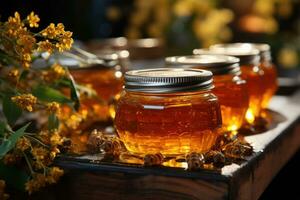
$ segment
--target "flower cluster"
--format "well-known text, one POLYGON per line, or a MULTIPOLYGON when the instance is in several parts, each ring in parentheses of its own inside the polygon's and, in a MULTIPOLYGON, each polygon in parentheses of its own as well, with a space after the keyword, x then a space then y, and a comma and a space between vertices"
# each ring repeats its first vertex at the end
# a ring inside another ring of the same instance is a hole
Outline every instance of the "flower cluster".
POLYGON ((73 43, 72 32, 64 30, 64 24, 59 23, 56 27, 52 22, 48 27, 38 33, 34 33, 29 29, 39 27, 39 23, 40 19, 33 11, 25 18, 27 19, 22 20, 19 13, 15 12, 14 16, 8 18, 8 21, 0 25, 0 31, 1 41, 3 44, 1 50, 5 52, 7 59, 13 59, 18 62, 14 63, 14 64, 22 66, 24 69, 28 69, 30 67, 32 60, 32 56, 35 51, 39 51, 41 52, 46 51, 50 53, 56 50, 61 52, 65 50, 69 50, 73 43))
MULTIPOLYGON (((64 25, 61 23, 60 23, 55 26, 54 22, 53 24, 52 22, 48 27, 40 32, 42 36, 52 39, 58 42, 52 45, 54 46, 61 52, 67 49, 70 49, 73 43, 72 34, 72 32, 63 30, 65 29, 64 25)), ((39 47, 43 49, 43 47, 49 46, 49 41, 40 44, 39 47)), ((46 48, 45 51, 46 49, 49 53, 49 49, 46 48)))
MULTIPOLYGON (((6 165, 13 165, 20 171, 28 172, 28 181, 25 188, 30 194, 49 184, 56 183, 63 174, 63 170, 53 166, 53 162, 57 155, 69 145, 66 138, 62 137, 60 128, 58 115, 60 115, 62 106, 66 101, 72 103, 62 92, 62 87, 67 88, 72 82, 73 86, 68 87, 76 93, 73 80, 68 75, 65 68, 59 64, 53 63, 46 59, 49 67, 43 68, 32 68, 32 62, 36 59, 44 59, 43 52, 48 52, 48 55, 56 51, 59 52, 70 49, 73 43, 72 32, 66 31, 64 25, 60 23, 56 25, 52 24, 39 32, 34 32, 35 28, 39 27, 40 18, 32 11, 26 18, 22 19, 19 13, 15 12, 6 22, 0 22, 0 75, 1 81, 0 94, 0 100, 7 109, 3 109, 3 116, 5 120, 0 120, 1 125, 0 144, 1 153, 0 158, 0 162, 6 165), (36 131, 29 134, 28 129, 29 124, 24 125, 24 120, 31 120, 29 116, 28 112, 34 112, 31 116, 38 117, 42 116, 41 120, 37 120, 37 127, 42 127, 42 130, 35 130, 32 126, 29 131, 36 131), (7 145, 2 141, 7 141, 14 145, 7 145), (22 113, 20 109, 27 111, 22 113), (15 129, 22 126, 19 130, 15 129), (47 119, 48 116, 48 121, 42 119, 47 119)), ((5 183, 0 180, 0 199, 5 199, 4 190, 5 183)))
POLYGON ((31 94, 24 94, 20 95, 11 97, 11 100, 14 102, 23 109, 28 111, 31 112, 33 111, 33 107, 37 102, 37 98, 31 94))
POLYGON ((52 82, 65 76, 66 72, 64 68, 59 64, 58 63, 54 63, 50 68, 50 69, 46 71, 46 70, 42 72, 43 79, 47 82, 51 83, 52 82))
POLYGON ((53 167, 49 169, 47 175, 41 174, 40 173, 34 174, 33 179, 30 180, 26 183, 25 188, 29 193, 30 194, 34 192, 39 190, 40 188, 44 187, 48 184, 52 184, 56 183, 59 179, 64 173, 63 170, 60 169, 56 167, 53 167))

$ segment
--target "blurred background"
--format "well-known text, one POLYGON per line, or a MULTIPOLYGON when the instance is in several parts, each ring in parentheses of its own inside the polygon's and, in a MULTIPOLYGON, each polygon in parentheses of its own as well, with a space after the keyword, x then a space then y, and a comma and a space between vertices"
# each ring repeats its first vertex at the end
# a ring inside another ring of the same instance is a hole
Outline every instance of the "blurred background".
POLYGON ((212 44, 223 42, 263 42, 271 44, 273 57, 281 74, 285 75, 298 76, 300 61, 300 0, 294 0, 62 0, 13 0, 7 1, 1 0, 0 13, 2 20, 6 20, 9 15, 13 15, 14 11, 19 11, 23 17, 33 10, 42 18, 40 27, 44 27, 51 22, 57 23, 61 22, 65 24, 66 29, 74 32, 74 38, 89 44, 95 45, 99 39, 121 37, 125 37, 129 39, 148 38, 162 38, 164 48, 161 54, 168 55, 191 54, 193 48, 206 47, 212 44))

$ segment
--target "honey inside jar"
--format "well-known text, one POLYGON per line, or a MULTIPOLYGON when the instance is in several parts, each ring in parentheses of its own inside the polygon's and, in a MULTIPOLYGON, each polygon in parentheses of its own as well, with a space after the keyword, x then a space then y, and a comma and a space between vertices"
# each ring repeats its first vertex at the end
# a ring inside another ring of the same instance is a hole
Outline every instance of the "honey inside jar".
MULTIPOLYGON (((123 75, 117 59, 110 59, 108 57, 101 59, 102 63, 89 65, 86 64, 82 65, 73 59, 62 59, 60 62, 66 66, 69 66, 69 70, 75 81, 78 85, 80 93, 80 107, 78 112, 74 113, 70 107, 66 106, 62 107, 62 111, 59 117, 66 120, 67 135, 70 130, 75 130, 79 129, 82 130, 86 128, 90 125, 96 122, 108 122, 112 123, 112 119, 116 113, 113 105, 114 99, 118 97, 122 89, 123 83, 123 75)), ((63 92, 67 93, 70 91, 65 91, 63 92)))
MULTIPOLYGON (((247 88, 249 99, 249 105, 247 111, 245 115, 245 121, 250 124, 254 124, 256 118, 260 116, 261 106, 264 90, 264 71, 260 68, 259 63, 259 51, 255 49, 250 49, 243 46, 238 46, 230 44, 219 44, 211 46, 209 50, 210 54, 214 54, 234 56, 240 59, 240 67, 242 72, 241 76, 247 83, 247 88)), ((201 49, 197 49, 193 51, 196 54, 202 51, 201 49)))
POLYGON ((272 97, 275 93, 277 89, 278 86, 277 81, 277 72, 276 68, 272 62, 270 47, 268 44, 249 44, 260 51, 260 58, 261 56, 260 63, 260 67, 263 69, 264 73, 264 85, 265 90, 263 94, 263 98, 261 104, 261 108, 266 109, 267 108, 272 97))
POLYGON ((216 55, 212 55, 202 54, 204 55, 185 56, 181 56, 169 57, 165 59, 167 66, 186 68, 203 69, 211 71, 213 73, 214 85, 213 92, 218 98, 220 104, 222 116, 223 127, 223 131, 235 131, 239 129, 242 125, 247 108, 248 108, 249 100, 246 83, 240 76, 241 71, 239 65, 239 59, 234 57, 228 56, 216 55))
POLYGON ((123 83, 122 72, 119 71, 113 68, 100 67, 100 70, 97 66, 93 68, 85 69, 78 69, 70 70, 70 72, 74 78, 76 82, 83 85, 96 91, 97 96, 93 97, 81 97, 81 109, 85 109, 93 113, 95 117, 99 119, 97 120, 103 121, 107 120, 112 117, 114 117, 115 113, 114 108, 110 105, 117 96, 121 92, 123 83))
POLYGON ((222 123, 219 104, 216 96, 211 93, 212 81, 212 75, 209 71, 199 70, 169 69, 158 69, 154 70, 139 70, 127 72, 125 76, 125 88, 117 105, 115 124, 118 135, 130 152, 138 154, 157 153, 159 152, 165 155, 175 155, 188 153, 192 151, 202 152, 210 149, 214 144, 222 123))

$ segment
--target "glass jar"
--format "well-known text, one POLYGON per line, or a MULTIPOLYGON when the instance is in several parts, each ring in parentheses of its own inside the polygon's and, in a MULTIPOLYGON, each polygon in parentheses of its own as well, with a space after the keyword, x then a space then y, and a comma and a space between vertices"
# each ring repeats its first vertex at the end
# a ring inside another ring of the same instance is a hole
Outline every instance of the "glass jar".
POLYGON ((72 112, 68 106, 63 107, 62 118, 70 118, 72 122, 69 128, 74 129, 82 129, 86 128, 92 124, 96 122, 103 122, 112 124, 113 119, 115 115, 115 109, 114 105, 115 101, 118 97, 122 89, 123 83, 123 74, 121 70, 118 59, 113 53, 110 58, 108 55, 104 58, 98 60, 99 64, 82 65, 74 60, 69 59, 68 61, 65 59, 60 61, 64 66, 68 66, 69 70, 75 81, 79 85, 80 93, 80 108, 77 114, 72 114, 72 112))
POLYGON ((267 108, 272 97, 275 93, 278 87, 277 78, 277 72, 276 68, 272 62, 270 47, 270 46, 267 44, 250 43, 248 44, 259 50, 260 54, 260 67, 263 69, 264 73, 264 81, 265 91, 263 94, 263 98, 261 103, 261 107, 265 109, 267 108))
POLYGON ((254 49, 235 47, 230 46, 230 44, 221 44, 219 45, 213 45, 209 50, 201 49, 195 49, 193 54, 208 54, 225 55, 232 56, 236 57, 240 59, 240 68, 242 72, 241 76, 246 82, 249 99, 249 105, 247 111, 245 115, 245 120, 250 124, 254 124, 255 118, 259 117, 261 108, 261 102, 263 97, 264 87, 262 87, 264 83, 263 78, 264 72, 259 66, 259 60, 260 58, 258 50, 254 49))
POLYGON ((160 152, 165 155, 175 155, 188 153, 192 151, 202 152, 210 149, 214 144, 222 123, 219 104, 217 98, 212 92, 212 73, 204 70, 186 69, 162 69, 137 70, 126 72, 125 77, 125 87, 117 104, 115 123, 116 130, 120 138, 124 143, 127 149, 131 152, 139 154, 156 153, 160 152))
POLYGON ((223 131, 228 131, 233 132, 239 129, 242 125, 249 103, 249 98, 246 83, 247 82, 240 77, 241 72, 239 65, 239 59, 234 57, 229 56, 217 55, 204 55, 185 56, 181 56, 169 57, 165 59, 167 66, 185 68, 202 69, 211 71, 213 74, 214 86, 213 92, 218 98, 220 104, 222 117, 223 126, 223 131))

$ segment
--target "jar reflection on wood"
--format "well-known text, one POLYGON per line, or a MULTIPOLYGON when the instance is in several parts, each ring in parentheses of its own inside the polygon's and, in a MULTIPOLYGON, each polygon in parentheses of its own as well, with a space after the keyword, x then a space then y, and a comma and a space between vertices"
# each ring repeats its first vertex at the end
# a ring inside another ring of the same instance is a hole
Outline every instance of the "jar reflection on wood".
POLYGON ((203 152, 211 148, 217 138, 219 129, 221 126, 221 117, 219 104, 216 96, 211 92, 212 84, 212 73, 204 70, 184 69, 168 69, 163 68, 159 69, 139 70, 130 71, 125 74, 125 88, 121 95, 117 105, 115 124, 118 134, 128 150, 134 153, 140 154, 155 153, 159 152, 165 155, 173 155, 184 154, 193 151, 203 152))
POLYGON ((240 59, 240 67, 242 72, 241 76, 247 83, 247 87, 249 98, 249 105, 245 117, 246 122, 253 124, 257 116, 258 118, 260 113, 261 107, 262 95, 264 91, 263 84, 264 84, 263 80, 263 76, 264 72, 259 66, 259 59, 260 59, 258 50, 252 49, 248 49, 226 46, 228 45, 213 45, 209 50, 201 49, 195 49, 193 54, 206 54, 227 55, 236 57, 240 59))
POLYGON ((240 77, 241 73, 239 65, 239 59, 234 57, 229 56, 215 55, 196 55, 192 56, 181 56, 169 57, 165 59, 166 65, 172 67, 189 68, 209 70, 213 73, 214 85, 213 93, 217 96, 220 104, 222 116, 223 127, 223 131, 234 131, 238 130, 241 126, 243 122, 249 103, 249 98, 246 83, 247 82, 240 77))

